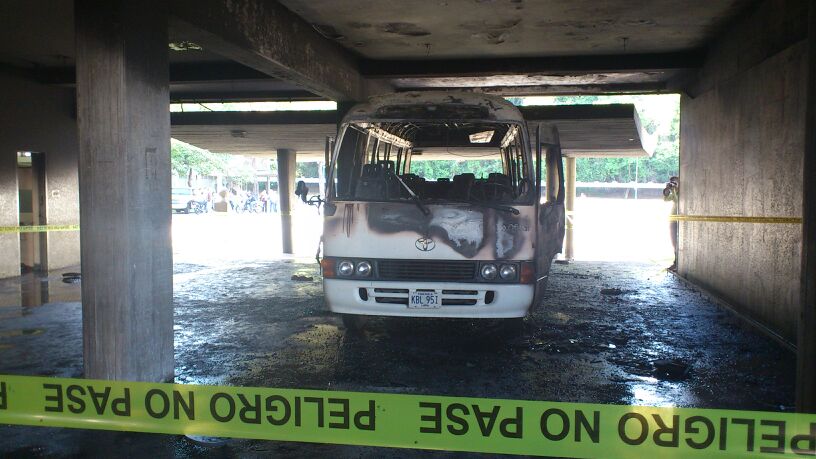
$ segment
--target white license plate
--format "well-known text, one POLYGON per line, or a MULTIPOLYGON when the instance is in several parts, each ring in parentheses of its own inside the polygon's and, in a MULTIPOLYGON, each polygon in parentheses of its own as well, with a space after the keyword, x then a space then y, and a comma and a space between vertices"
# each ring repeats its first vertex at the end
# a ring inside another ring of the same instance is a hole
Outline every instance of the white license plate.
POLYGON ((440 296, 436 291, 430 290, 409 290, 409 297, 408 308, 436 309, 441 307, 441 301, 440 296))

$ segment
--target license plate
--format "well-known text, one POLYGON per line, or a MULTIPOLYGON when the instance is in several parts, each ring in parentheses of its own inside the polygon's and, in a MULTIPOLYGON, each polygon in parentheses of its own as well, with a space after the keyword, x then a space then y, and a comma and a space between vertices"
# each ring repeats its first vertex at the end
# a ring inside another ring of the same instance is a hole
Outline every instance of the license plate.
POLYGON ((439 295, 436 291, 430 290, 409 290, 409 299, 408 308, 412 308, 433 309, 440 308, 441 302, 439 295))

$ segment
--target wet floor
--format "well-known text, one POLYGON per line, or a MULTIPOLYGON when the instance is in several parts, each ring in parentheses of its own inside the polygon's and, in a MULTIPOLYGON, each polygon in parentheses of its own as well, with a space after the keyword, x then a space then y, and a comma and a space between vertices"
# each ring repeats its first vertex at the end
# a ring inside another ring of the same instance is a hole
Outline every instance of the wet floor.
MULTIPOLYGON (((315 262, 306 259, 220 263, 176 263, 174 276, 175 302, 176 382, 202 383, 608 403, 769 410, 792 410, 795 356, 772 341, 741 327, 735 320, 656 265, 588 262, 554 266, 545 304, 529 316, 519 331, 500 322, 381 318, 370 320, 362 334, 351 334, 324 307, 315 262), (301 275, 307 280, 293 281, 292 275, 301 275)), ((88 432, 46 428, 0 427, 0 456, 70 456, 151 455, 160 457, 305 456, 358 457, 438 457, 447 453, 274 442, 231 440, 219 446, 204 446, 177 436, 88 432)), ((81 306, 75 301, 59 300, 40 305, 0 306, 0 323, 0 373, 81 376, 81 306)), ((42 289, 58 282, 62 299, 78 294, 80 285, 63 283, 59 274, 29 284, 42 289)), ((0 295, 14 288, 5 281, 0 282, 0 295)))

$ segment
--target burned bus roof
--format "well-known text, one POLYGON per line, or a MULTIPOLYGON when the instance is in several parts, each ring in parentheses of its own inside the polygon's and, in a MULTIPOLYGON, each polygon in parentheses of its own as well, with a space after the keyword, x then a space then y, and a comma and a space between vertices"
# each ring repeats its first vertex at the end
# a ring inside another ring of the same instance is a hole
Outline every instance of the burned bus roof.
POLYGON ((523 123, 524 119, 520 111, 511 103, 500 97, 481 94, 449 92, 406 92, 372 97, 366 102, 354 106, 343 119, 344 123, 379 120, 421 119, 426 120, 442 119, 455 120, 477 120, 511 122, 523 123))

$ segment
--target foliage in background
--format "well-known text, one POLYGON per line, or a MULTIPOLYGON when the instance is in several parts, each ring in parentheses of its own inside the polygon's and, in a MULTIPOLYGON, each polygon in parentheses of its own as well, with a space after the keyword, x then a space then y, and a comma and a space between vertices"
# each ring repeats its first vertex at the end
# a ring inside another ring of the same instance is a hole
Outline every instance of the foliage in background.
POLYGON ((319 176, 318 166, 319 162, 298 162, 296 170, 296 177, 315 178, 319 176))
POLYGON ((186 177, 188 186, 192 186, 192 180, 195 175, 199 176, 225 174, 227 170, 229 155, 214 153, 171 138, 171 167, 173 172, 179 177, 186 177))
POLYGON ((502 172, 502 166, 500 160, 420 160, 411 160, 410 168, 412 173, 429 180, 435 180, 439 178, 452 178, 456 175, 468 172, 474 174, 476 178, 487 178, 490 172, 502 172))

